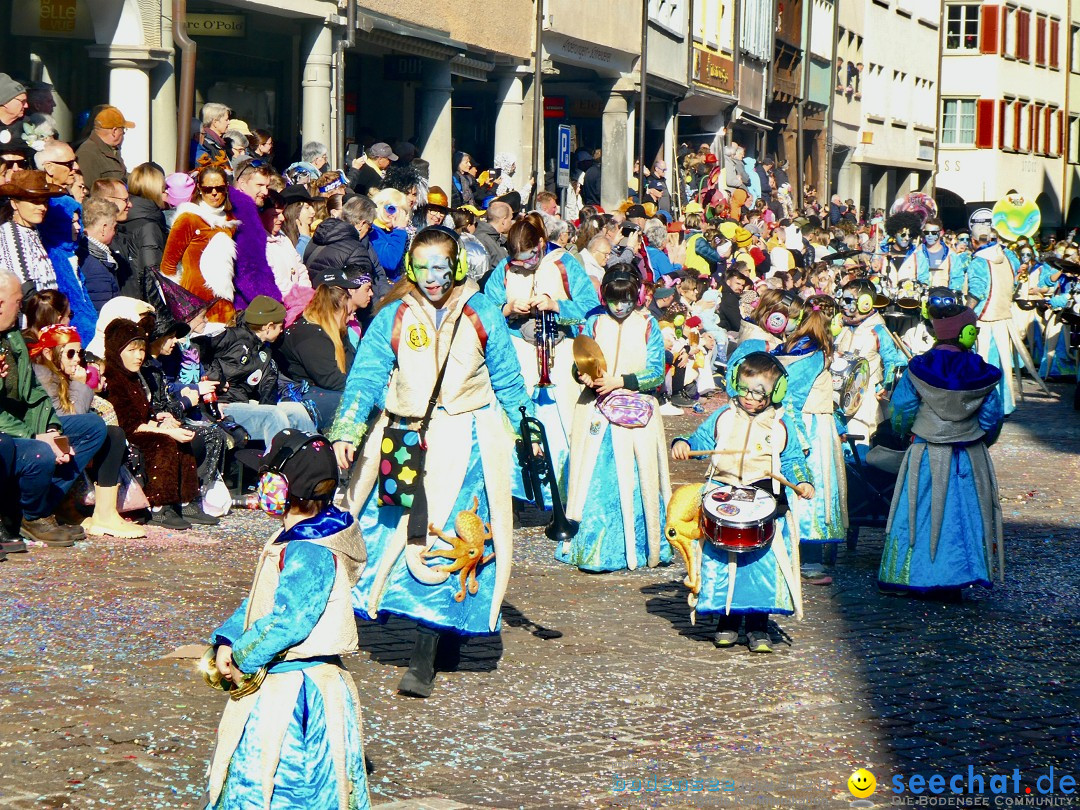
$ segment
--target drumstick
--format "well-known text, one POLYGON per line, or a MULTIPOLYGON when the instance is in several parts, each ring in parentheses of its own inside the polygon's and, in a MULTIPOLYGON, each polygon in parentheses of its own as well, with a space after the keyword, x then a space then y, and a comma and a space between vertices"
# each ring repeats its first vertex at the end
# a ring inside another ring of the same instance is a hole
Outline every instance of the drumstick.
MULTIPOLYGON (((687 455, 691 458, 712 456, 713 455, 743 455, 745 451, 719 450, 703 450, 701 451, 689 451, 687 455)), ((797 485, 782 476, 769 472, 769 477, 790 488, 795 489, 797 485)))

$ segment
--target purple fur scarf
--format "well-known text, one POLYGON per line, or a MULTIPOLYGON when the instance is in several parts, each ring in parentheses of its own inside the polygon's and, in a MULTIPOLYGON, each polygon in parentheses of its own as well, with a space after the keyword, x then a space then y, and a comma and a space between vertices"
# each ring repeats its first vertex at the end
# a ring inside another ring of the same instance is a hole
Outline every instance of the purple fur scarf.
POLYGON ((233 303, 237 310, 246 309, 255 296, 264 295, 281 302, 282 297, 266 258, 267 235, 259 216, 259 211, 252 197, 234 188, 230 188, 229 195, 234 214, 240 222, 235 234, 236 251, 235 274, 234 280, 235 292, 233 303))

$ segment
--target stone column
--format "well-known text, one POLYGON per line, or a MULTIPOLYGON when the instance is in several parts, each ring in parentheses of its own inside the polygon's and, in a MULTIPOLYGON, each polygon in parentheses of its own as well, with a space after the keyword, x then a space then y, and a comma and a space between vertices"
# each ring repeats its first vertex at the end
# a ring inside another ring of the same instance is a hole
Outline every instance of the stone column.
POLYGON ((889 209, 892 201, 892 193, 895 189, 895 169, 885 169, 881 174, 877 181, 873 183, 871 190, 870 201, 871 208, 889 209))
POLYGON ((429 164, 429 184, 439 186, 450 196, 453 172, 452 157, 451 97, 452 93, 451 73, 449 62, 438 62, 429 60, 426 65, 422 85, 418 94, 419 124, 418 135, 421 146, 421 155, 429 164))
POLYGON ((109 71, 108 103, 120 109, 127 120, 134 122, 137 126, 126 131, 121 153, 128 169, 150 160, 152 124, 149 71, 158 64, 168 58, 169 52, 162 49, 117 45, 95 45, 88 48, 90 56, 103 59, 109 71))
POLYGON ((331 29, 322 21, 305 24, 301 49, 302 73, 301 84, 302 94, 301 131, 302 142, 318 141, 330 147, 332 139, 331 122, 331 100, 333 52, 333 37, 331 29))
POLYGON ((530 164, 524 162, 523 97, 523 85, 521 76, 516 73, 500 76, 497 97, 499 104, 496 114, 494 144, 494 151, 508 153, 516 156, 519 168, 527 175, 530 164))
POLYGON ((613 87, 606 101, 602 116, 602 171, 601 204, 607 210, 613 210, 625 199, 628 186, 629 172, 628 162, 630 151, 628 147, 628 129, 629 107, 627 95, 629 88, 620 87, 621 81, 613 87))
MULTIPOLYGON (((853 161, 854 149, 850 149, 846 154, 845 158, 839 169, 838 174, 836 192, 844 199, 853 199, 862 207, 862 165, 853 161)), ((819 191, 819 200, 831 198, 831 191, 823 186, 819 191)))

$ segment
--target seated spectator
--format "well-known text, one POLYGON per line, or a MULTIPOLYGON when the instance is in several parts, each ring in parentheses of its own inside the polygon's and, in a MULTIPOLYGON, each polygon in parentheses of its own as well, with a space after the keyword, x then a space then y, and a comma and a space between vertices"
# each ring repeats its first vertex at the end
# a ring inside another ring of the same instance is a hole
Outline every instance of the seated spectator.
POLYGON ((224 383, 217 391, 221 410, 268 447, 277 433, 290 427, 309 433, 315 433, 315 424, 302 403, 282 401, 279 392, 279 372, 271 351, 272 345, 282 334, 286 313, 285 307, 279 302, 261 295, 237 316, 236 326, 228 328, 204 342, 208 353, 202 359, 207 363, 209 379, 224 383))
POLYGON ((302 258, 314 232, 315 210, 312 197, 304 186, 290 186, 279 193, 285 202, 284 219, 282 227, 282 232, 290 241, 298 255, 302 258))
MULTIPOLYGON (((337 271, 349 266, 372 277, 373 298, 376 302, 389 291, 391 286, 370 240, 369 236, 377 211, 375 203, 368 197, 358 196, 350 199, 343 207, 341 219, 328 218, 318 226, 304 255, 304 263, 312 280, 320 273, 337 271)), ((360 315, 361 323, 366 325, 371 319, 371 307, 367 307, 360 315)))
POLYGON ((659 218, 648 219, 644 228, 644 235, 648 241, 646 249, 655 277, 670 276, 675 272, 675 268, 667 254, 667 228, 659 218))
POLYGON ((0 208, 0 266, 15 274, 23 284, 28 283, 35 289, 54 289, 58 287, 54 268, 37 230, 44 220, 48 207, 48 201, 65 193, 60 187, 48 183, 44 171, 16 171, 9 182, 0 186, 0 200, 6 199, 0 208))
POLYGON ((270 191, 259 215, 267 234, 266 251, 267 262, 273 274, 275 283, 283 301, 288 305, 288 299, 296 287, 311 289, 312 285, 305 267, 293 244, 283 232, 287 202, 281 194, 270 191))
POLYGON ((391 282, 395 282, 401 277, 405 252, 408 242, 408 235, 405 228, 411 214, 404 194, 394 189, 382 189, 372 196, 377 212, 369 234, 370 239, 381 266, 391 282))
POLYGON ((120 287, 117 277, 117 264, 110 249, 116 232, 118 209, 110 200, 90 197, 83 211, 85 242, 80 251, 80 262, 79 269, 83 277, 87 293, 98 313, 107 302, 120 295, 120 287))
MULTIPOLYGON (((102 386, 98 375, 81 364, 81 340, 78 332, 71 326, 53 324, 42 328, 29 348, 34 371, 58 415, 88 414, 94 411, 96 393, 102 386)), ((94 486, 95 502, 93 514, 81 524, 85 532, 92 536, 109 536, 128 539, 146 537, 145 531, 136 524, 124 520, 117 508, 121 469, 127 456, 127 441, 123 430, 117 425, 106 425, 106 439, 86 470, 94 486)))
POLYGON ((167 229, 163 210, 166 204, 166 179, 163 171, 153 163, 144 163, 134 168, 131 172, 128 183, 131 207, 126 220, 118 224, 118 237, 127 242, 127 249, 131 259, 133 273, 140 278, 148 268, 160 266, 166 241, 167 229))
POLYGON ((66 297, 72 324, 87 343, 94 334, 98 315, 97 310, 86 289, 79 267, 78 256, 82 234, 82 207, 71 197, 66 195, 52 199, 44 220, 39 229, 43 244, 47 250, 57 278, 57 290, 66 297))
POLYGON ((294 380, 307 381, 310 385, 309 394, 318 407, 321 429, 327 428, 332 422, 343 392, 347 376, 355 357, 355 347, 349 338, 347 326, 357 310, 370 304, 372 296, 370 275, 346 270, 319 274, 314 296, 299 319, 285 333, 278 353, 281 373, 294 380))
POLYGON ((22 300, 22 281, 14 274, 3 270, 0 274, 0 358, 3 362, 3 383, 0 387, 0 433, 13 437, 15 442, 15 475, 18 481, 22 516, 21 531, 26 538, 49 545, 67 547, 86 536, 81 527, 59 525, 52 515, 61 500, 100 449, 106 438, 106 425, 97 414, 58 415, 32 369, 28 349, 17 327, 22 300))
POLYGON ((120 296, 108 302, 100 312, 94 337, 85 348, 90 361, 100 364, 103 371, 105 353, 104 332, 108 325, 119 319, 124 319, 136 322, 144 316, 154 312, 153 307, 148 303, 139 299, 124 296, 120 296))
POLYGON ((71 311, 67 297, 61 292, 57 290, 41 290, 32 293, 25 297, 22 305, 22 309, 25 320, 25 327, 23 331, 24 339, 28 344, 37 340, 37 335, 45 326, 57 324, 64 325, 71 325, 71 311))
POLYGON ((183 427, 170 413, 153 411, 146 381, 141 372, 146 356, 149 339, 146 320, 137 323, 121 319, 110 324, 105 331, 105 374, 109 399, 115 410, 118 421, 128 438, 143 454, 147 479, 144 491, 152 507, 151 522, 169 528, 183 530, 191 528, 191 523, 182 516, 183 505, 190 503, 198 493, 196 466, 190 443, 195 433, 183 427))

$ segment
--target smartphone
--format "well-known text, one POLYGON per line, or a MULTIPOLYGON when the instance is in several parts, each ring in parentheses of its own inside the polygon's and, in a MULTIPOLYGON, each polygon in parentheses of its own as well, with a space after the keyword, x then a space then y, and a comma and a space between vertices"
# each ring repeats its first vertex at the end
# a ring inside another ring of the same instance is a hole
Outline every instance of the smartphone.
POLYGON ((66 436, 57 436, 54 440, 55 444, 63 454, 70 455, 71 451, 70 442, 66 436))
POLYGON ((354 160, 356 160, 359 155, 359 143, 351 143, 347 145, 346 152, 346 164, 351 165, 354 160))

